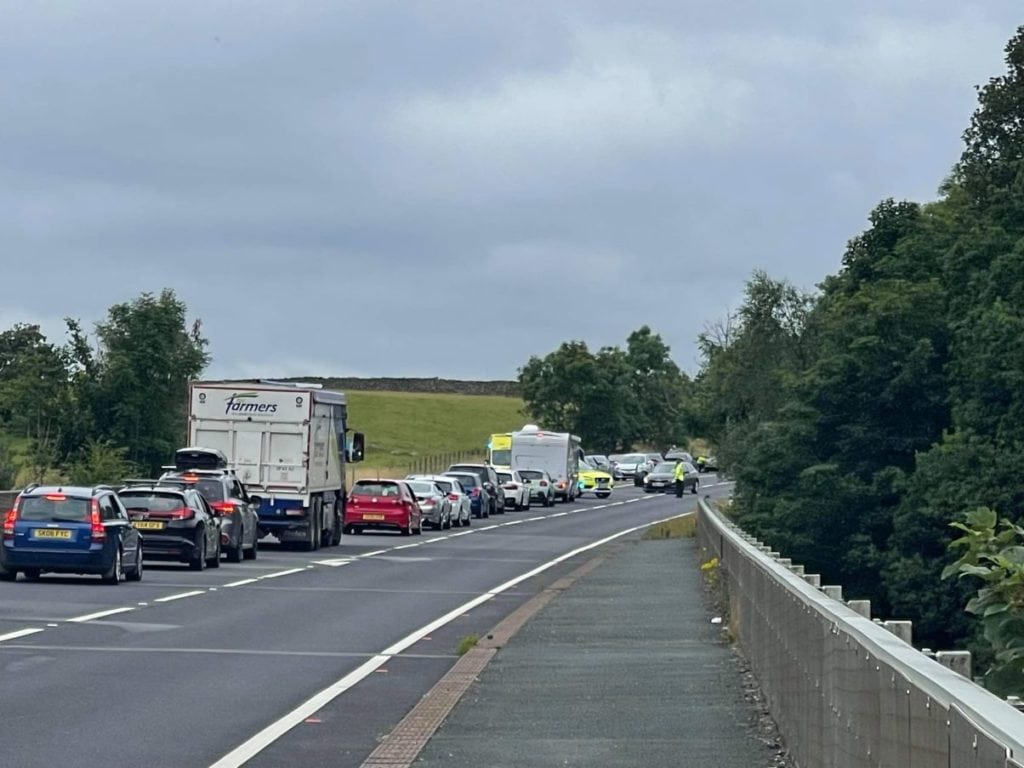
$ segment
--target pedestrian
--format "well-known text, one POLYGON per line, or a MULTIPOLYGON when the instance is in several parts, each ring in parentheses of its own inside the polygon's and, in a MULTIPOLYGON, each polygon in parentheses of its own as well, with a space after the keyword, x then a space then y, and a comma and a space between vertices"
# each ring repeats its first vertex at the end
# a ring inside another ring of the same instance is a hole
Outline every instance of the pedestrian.
POLYGON ((674 470, 675 491, 677 498, 682 498, 684 490, 685 469, 681 459, 677 459, 674 470))

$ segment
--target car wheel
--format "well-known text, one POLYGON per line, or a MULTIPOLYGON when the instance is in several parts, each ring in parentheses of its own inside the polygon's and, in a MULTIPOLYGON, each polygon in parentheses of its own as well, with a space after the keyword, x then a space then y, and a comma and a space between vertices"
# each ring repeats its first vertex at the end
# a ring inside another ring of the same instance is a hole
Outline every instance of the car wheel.
POLYGON ((132 571, 126 574, 126 580, 138 582, 142 580, 144 567, 143 564, 143 556, 141 546, 136 549, 135 563, 132 571))
POLYGON ((32 581, 37 581, 41 578, 41 573, 40 569, 36 568, 27 568, 22 571, 24 574, 26 579, 32 581))
POLYGON ((189 566, 191 570, 198 571, 204 570, 207 564, 206 541, 205 530, 201 529, 197 533, 197 543, 194 557, 189 562, 189 566))
POLYGON ((0 571, 0 581, 16 581, 17 577, 17 570, 8 570, 4 569, 0 571))
POLYGON ((103 574, 101 578, 104 583, 110 585, 118 585, 124 578, 123 562, 121 549, 119 545, 115 550, 115 556, 110 568, 107 572, 103 574))
POLYGON ((603 499, 608 498, 611 494, 607 492, 597 492, 596 495, 598 498, 603 499))
POLYGON ((244 560, 256 560, 258 556, 259 544, 258 534, 254 534, 252 546, 248 551, 243 549, 242 553, 244 560))
POLYGON ((415 530, 415 535, 423 535, 423 521, 422 517, 421 517, 415 530))
POLYGON ((698 494, 699 488, 699 480, 695 481, 692 487, 691 492, 694 494, 698 494))
POLYGON ((451 514, 449 513, 445 521, 444 528, 445 530, 449 530, 451 529, 453 524, 452 523, 451 514))
POLYGON ((409 536, 412 532, 411 523, 410 519, 410 525, 399 528, 401 536, 409 536))

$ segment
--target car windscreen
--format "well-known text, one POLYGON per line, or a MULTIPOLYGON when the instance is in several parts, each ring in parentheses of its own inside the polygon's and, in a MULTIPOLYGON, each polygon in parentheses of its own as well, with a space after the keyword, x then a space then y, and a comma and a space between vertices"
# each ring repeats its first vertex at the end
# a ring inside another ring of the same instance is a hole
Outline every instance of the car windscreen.
POLYGON ((67 496, 60 494, 50 494, 52 495, 23 497, 20 502, 18 516, 21 520, 34 521, 88 521, 90 517, 90 499, 67 496))
POLYGON ((506 466, 511 464, 511 449, 500 449, 491 451, 491 464, 501 466, 506 466))
POLYGON ((531 470, 520 470, 520 474, 524 479, 531 480, 538 480, 543 478, 543 474, 541 471, 531 470))
POLYGON ((505 483, 513 481, 513 476, 509 473, 498 472, 497 475, 499 482, 505 483))
POLYGON ((641 454, 632 454, 623 457, 620 461, 622 463, 632 464, 643 463, 647 462, 647 457, 641 454))
POLYGON ((119 495, 122 503, 129 512, 167 512, 183 508, 185 504, 183 497, 176 494, 163 493, 122 491, 119 495))
POLYGON ((434 494, 436 491, 432 482, 422 481, 409 481, 408 484, 415 494, 422 495, 434 494))
POLYGON ((399 487, 396 483, 382 482, 359 482, 353 487, 352 494, 358 496, 394 497, 400 495, 399 487))
POLYGON ((433 482, 440 490, 446 494, 452 493, 453 491, 454 483, 449 481, 444 481, 438 480, 433 482))

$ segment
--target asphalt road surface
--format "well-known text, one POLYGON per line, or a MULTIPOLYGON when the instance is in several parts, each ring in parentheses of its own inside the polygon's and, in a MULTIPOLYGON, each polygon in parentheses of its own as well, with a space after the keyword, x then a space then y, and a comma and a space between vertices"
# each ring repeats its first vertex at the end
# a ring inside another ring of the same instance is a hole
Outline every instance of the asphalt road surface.
MULTIPOLYGON (((453 664, 461 637, 482 634, 534 594, 593 554, 593 545, 621 533, 694 509, 697 496, 646 495, 631 486, 621 486, 609 500, 587 497, 572 504, 475 520, 472 527, 408 537, 385 533, 345 536, 340 547, 305 553, 263 546, 258 560, 193 574, 185 566, 148 564, 143 582, 110 587, 93 578, 45 576, 38 582, 0 583, 0 763, 21 768, 66 765, 88 768, 116 765, 291 768, 359 766, 379 741, 453 664)), ((714 497, 730 489, 713 475, 702 477, 702 494, 714 497)))

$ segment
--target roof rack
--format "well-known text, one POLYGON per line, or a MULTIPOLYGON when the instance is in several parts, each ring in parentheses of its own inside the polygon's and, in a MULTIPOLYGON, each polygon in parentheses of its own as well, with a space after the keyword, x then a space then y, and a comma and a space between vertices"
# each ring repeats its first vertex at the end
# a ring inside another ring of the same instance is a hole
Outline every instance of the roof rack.
POLYGON ((21 493, 30 492, 40 487, 39 483, 29 483, 22 491, 21 493))
POLYGON ((124 478, 122 481, 122 487, 147 486, 158 486, 168 483, 166 481, 148 478, 124 478))

